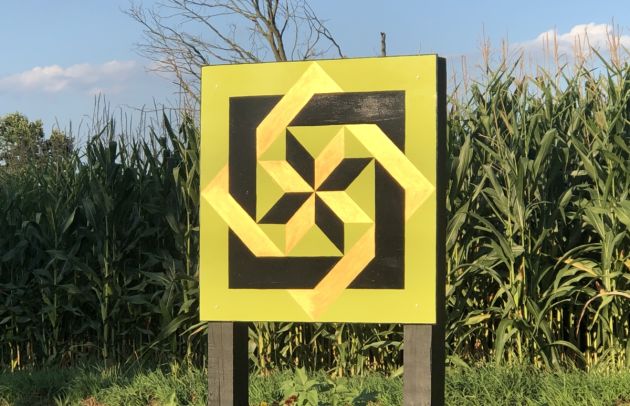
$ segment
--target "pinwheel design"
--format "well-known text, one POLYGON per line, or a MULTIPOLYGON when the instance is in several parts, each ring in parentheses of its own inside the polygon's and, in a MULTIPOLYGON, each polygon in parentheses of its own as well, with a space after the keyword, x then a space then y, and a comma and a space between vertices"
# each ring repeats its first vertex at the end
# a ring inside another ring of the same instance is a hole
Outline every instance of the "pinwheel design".
POLYGON ((434 192, 434 186, 405 155, 405 91, 369 92, 346 92, 314 61, 284 95, 234 97, 230 99, 229 161, 203 189, 202 196, 229 228, 229 287, 235 289, 285 289, 310 318, 315 320, 347 289, 404 289, 404 224, 434 192))

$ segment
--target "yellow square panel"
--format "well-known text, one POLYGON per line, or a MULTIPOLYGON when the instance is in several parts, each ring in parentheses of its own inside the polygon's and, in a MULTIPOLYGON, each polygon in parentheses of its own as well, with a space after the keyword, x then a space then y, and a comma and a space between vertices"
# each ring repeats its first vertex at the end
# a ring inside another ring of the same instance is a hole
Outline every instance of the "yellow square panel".
POLYGON ((445 63, 435 55, 213 66, 202 68, 200 243, 200 318, 213 321, 264 321, 436 323, 436 310, 442 303, 444 257, 444 176, 438 174, 444 163, 445 63))

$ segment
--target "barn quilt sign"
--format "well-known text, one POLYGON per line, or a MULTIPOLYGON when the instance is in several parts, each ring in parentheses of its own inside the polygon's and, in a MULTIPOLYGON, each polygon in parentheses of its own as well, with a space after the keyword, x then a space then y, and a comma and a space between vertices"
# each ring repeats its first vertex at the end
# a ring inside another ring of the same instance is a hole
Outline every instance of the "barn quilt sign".
POLYGON ((436 238, 437 182, 436 157, 439 122, 437 113, 441 59, 434 55, 212 66, 202 67, 201 137, 200 262, 200 319, 214 321, 276 321, 436 323, 436 238))

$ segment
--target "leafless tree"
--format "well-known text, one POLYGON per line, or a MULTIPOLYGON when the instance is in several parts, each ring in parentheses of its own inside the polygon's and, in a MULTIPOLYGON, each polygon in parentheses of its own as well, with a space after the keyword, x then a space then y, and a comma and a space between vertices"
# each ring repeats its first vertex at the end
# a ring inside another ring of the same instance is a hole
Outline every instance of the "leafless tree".
POLYGON ((323 22, 315 13, 306 0, 162 0, 150 8, 132 2, 127 13, 144 27, 144 41, 138 45, 139 52, 153 62, 150 69, 173 78, 181 90, 185 107, 197 107, 199 100, 200 66, 218 63, 246 63, 266 61, 306 60, 331 55, 343 57, 341 48, 323 22))

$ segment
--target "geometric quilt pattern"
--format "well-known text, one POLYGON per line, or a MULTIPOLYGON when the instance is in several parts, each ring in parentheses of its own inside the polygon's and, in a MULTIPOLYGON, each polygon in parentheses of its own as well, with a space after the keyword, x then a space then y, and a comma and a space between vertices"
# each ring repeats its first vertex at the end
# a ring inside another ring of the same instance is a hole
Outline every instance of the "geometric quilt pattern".
MULTIPOLYGON (((305 321, 326 320, 326 315, 344 294, 381 291, 389 293, 412 291, 407 273, 415 271, 408 262, 418 261, 409 250, 409 222, 414 225, 413 232, 422 231, 413 216, 435 196, 435 173, 424 174, 418 164, 405 153, 409 138, 418 137, 407 128, 411 113, 407 109, 410 89, 346 89, 317 62, 304 63, 299 75, 283 92, 263 94, 227 94, 221 98, 225 115, 222 136, 227 159, 204 184, 202 173, 202 229, 204 207, 210 209, 214 221, 222 223, 220 240, 224 243, 222 267, 226 274, 216 280, 223 295, 233 292, 263 299, 264 293, 283 292, 283 303, 294 303, 305 321)), ((206 136, 202 104, 202 146, 211 139, 206 136)), ((202 271, 206 255, 202 230, 202 271)), ((269 320, 289 319, 271 314, 269 320)), ((256 306, 256 300, 252 300, 244 306, 256 306)))

